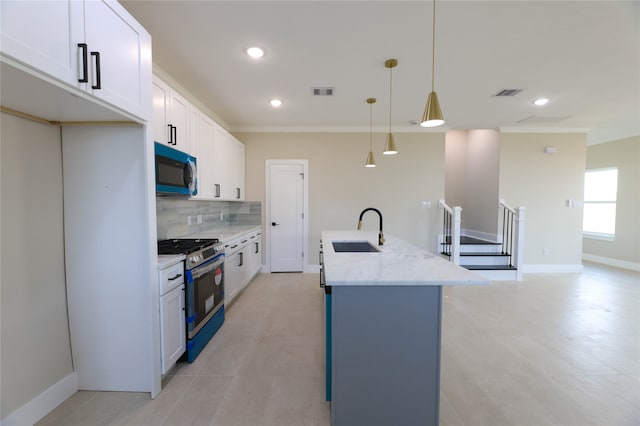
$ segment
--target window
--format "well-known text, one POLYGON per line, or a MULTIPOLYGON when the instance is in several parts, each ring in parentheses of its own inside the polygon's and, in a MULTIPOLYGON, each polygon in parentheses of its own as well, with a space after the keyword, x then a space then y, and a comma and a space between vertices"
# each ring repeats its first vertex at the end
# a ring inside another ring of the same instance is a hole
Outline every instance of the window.
POLYGON ((617 182, 618 172, 617 168, 611 168, 607 169, 591 170, 586 172, 585 177, 584 209, 583 216, 583 232, 586 237, 609 240, 613 240, 615 235, 616 202, 617 198, 617 182))

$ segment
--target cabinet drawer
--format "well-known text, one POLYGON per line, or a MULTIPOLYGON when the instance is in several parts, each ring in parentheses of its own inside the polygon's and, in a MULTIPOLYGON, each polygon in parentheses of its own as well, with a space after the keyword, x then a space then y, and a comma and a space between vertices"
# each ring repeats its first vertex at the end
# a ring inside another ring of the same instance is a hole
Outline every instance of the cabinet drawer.
POLYGON ((163 295, 168 292, 172 289, 185 283, 184 276, 184 265, 183 261, 178 263, 161 271, 160 272, 159 281, 160 291, 160 295, 163 295))

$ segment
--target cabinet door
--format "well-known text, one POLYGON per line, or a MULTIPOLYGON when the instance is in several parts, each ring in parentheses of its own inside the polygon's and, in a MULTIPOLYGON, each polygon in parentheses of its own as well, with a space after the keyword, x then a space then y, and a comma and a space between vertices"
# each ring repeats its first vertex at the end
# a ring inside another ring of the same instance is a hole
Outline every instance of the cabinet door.
POLYGON ((83 2, 71 0, 67 1, 10 1, 2 0, 0 4, 1 51, 14 59, 57 79, 77 87, 81 77, 82 69, 78 69, 79 52, 78 43, 84 42, 84 9, 83 2))
POLYGON ((235 174, 234 174, 236 185, 235 183, 236 191, 236 198, 239 200, 245 200, 245 147, 243 143, 234 138, 235 144, 235 174))
POLYGON ((170 116, 169 123, 175 127, 173 136, 174 148, 184 152, 190 152, 189 133, 189 112, 190 106, 189 102, 176 91, 172 90, 171 92, 170 107, 170 116))
POLYGON ((194 198, 203 199, 213 199, 215 191, 212 174, 213 145, 214 129, 214 124, 205 114, 200 114, 198 129, 198 147, 196 155, 197 161, 198 185, 198 195, 194 198))
POLYGON ((86 42, 90 53, 89 60, 89 81, 87 90, 95 96, 127 112, 148 120, 152 114, 150 101, 151 97, 151 37, 141 25, 117 2, 108 0, 85 1, 85 28, 86 42))
POLYGON ((228 134, 227 139, 227 151, 228 149, 227 162, 228 166, 227 175, 231 189, 229 199, 237 201, 244 200, 244 145, 232 135, 228 134))
POLYGON ((223 128, 216 124, 214 127, 213 139, 212 168, 213 182, 215 186, 216 193, 214 195, 216 199, 231 199, 232 193, 231 186, 227 177, 227 143, 228 134, 223 128))
POLYGON ((247 284, 248 274, 247 263, 248 263, 246 247, 245 248, 231 255, 225 262, 225 303, 230 303, 235 299, 242 288, 247 284))
POLYGON ((162 349, 161 354, 161 370, 164 375, 186 350, 186 334, 184 285, 178 287, 161 297, 160 309, 161 325, 161 343, 162 349))
POLYGON ((171 89, 166 83, 154 77, 152 86, 153 94, 153 137, 155 142, 166 144, 170 144, 169 123, 169 118, 170 96, 171 89))

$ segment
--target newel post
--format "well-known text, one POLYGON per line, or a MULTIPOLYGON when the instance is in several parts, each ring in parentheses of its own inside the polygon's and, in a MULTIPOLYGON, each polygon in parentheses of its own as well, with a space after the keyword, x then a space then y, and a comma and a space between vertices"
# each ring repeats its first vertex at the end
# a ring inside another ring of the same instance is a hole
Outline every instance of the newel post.
POLYGON ((517 281, 522 281, 523 277, 524 251, 524 233, 525 217, 526 207, 516 207, 515 228, 515 235, 516 247, 515 256, 516 278, 517 281))
POLYGON ((459 206, 453 206, 453 219, 452 242, 452 262, 457 265, 461 264, 460 263, 460 247, 461 225, 461 216, 462 208, 459 206))

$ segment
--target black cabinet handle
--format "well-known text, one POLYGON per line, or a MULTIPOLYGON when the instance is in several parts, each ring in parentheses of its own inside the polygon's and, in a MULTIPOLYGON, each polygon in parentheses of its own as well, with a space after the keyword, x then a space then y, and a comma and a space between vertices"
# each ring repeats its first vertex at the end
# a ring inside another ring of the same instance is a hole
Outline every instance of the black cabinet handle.
POLYGON ((173 135, 172 139, 173 141, 173 145, 177 145, 177 126, 172 126, 173 128, 173 135))
POLYGON ((259 253, 259 244, 257 241, 255 244, 255 252, 254 252, 255 254, 259 253))
POLYGON ((181 274, 177 274, 172 278, 168 278, 169 281, 173 281, 181 277, 183 275, 181 274))
POLYGON ((239 255, 240 262, 238 266, 243 266, 244 262, 244 254, 243 252, 239 252, 240 256, 239 255))
POLYGON ((82 53, 82 66, 83 74, 82 78, 79 79, 78 82, 84 83, 88 82, 88 61, 87 50, 88 48, 86 43, 78 43, 78 48, 81 49, 82 53))
POLYGON ((166 125, 169 127, 169 139, 167 143, 170 145, 171 145, 173 141, 172 142, 173 134, 172 130, 173 126, 170 124, 166 125))
POLYGON ((214 184, 214 197, 219 198, 221 196, 220 185, 221 184, 214 184))
POLYGON ((236 198, 239 199, 241 198, 241 193, 240 188, 236 188, 236 192, 237 192, 236 198))
POLYGON ((275 222, 271 222, 273 223, 270 225, 274 226, 272 227, 279 226, 279 224, 275 222))
POLYGON ((92 89, 97 89, 97 90, 101 89, 101 80, 100 53, 98 52, 91 52, 91 56, 95 56, 96 76, 96 85, 91 85, 92 89))

